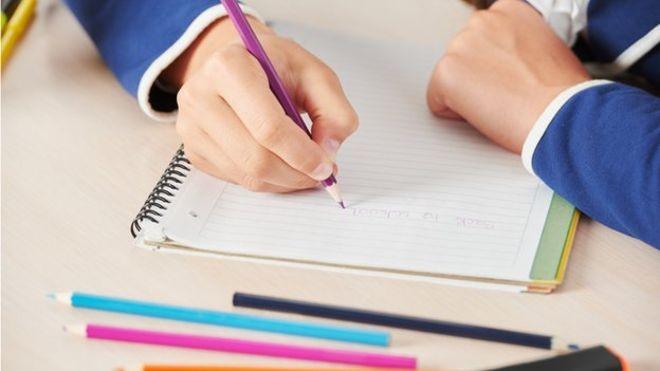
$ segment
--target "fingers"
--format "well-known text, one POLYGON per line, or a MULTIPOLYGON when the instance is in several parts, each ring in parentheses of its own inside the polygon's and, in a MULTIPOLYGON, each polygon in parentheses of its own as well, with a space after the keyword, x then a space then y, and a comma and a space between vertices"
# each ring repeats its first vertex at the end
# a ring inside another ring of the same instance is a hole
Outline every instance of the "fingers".
POLYGON ((441 84, 443 80, 443 74, 441 71, 442 68, 439 61, 428 84, 426 98, 429 109, 436 115, 440 117, 456 120, 461 120, 462 116, 452 110, 447 104, 441 88, 441 84))
MULTIPOLYGON (((227 181, 231 183, 238 184, 247 189, 256 192, 283 193, 294 191, 294 189, 292 189, 275 185, 253 178, 242 173, 232 164, 227 168, 220 169, 218 168, 204 157, 194 152, 191 152, 187 150, 186 155, 194 166, 198 169, 206 173, 227 181), (224 179, 230 174, 232 174, 229 179, 224 179), (232 170, 237 170, 233 175, 232 170)), ((218 160, 216 157, 216 163, 218 160)))
POLYGON ((336 76, 324 64, 291 41, 272 36, 262 41, 296 105, 309 113, 314 123, 312 130, 313 140, 287 116, 270 89, 267 77, 256 59, 246 51, 242 45, 229 45, 211 55, 204 66, 188 79, 178 94, 179 111, 177 127, 192 163, 201 170, 220 178, 242 185, 246 188, 259 191, 284 192, 318 186, 320 182, 338 171, 333 158, 339 146, 357 128, 357 117, 343 92, 336 76))
POLYGON ((309 60, 307 64, 312 67, 301 71, 298 81, 298 96, 300 105, 308 114, 313 122, 312 131, 312 139, 321 146, 330 158, 334 159, 339 148, 346 138, 356 131, 358 127, 358 118, 356 112, 350 104, 335 73, 322 63, 308 53, 301 50, 301 57, 309 60))
POLYGON ((464 69, 465 62, 456 56, 466 53, 470 53, 470 44, 463 41, 470 36, 464 29, 456 35, 449 44, 445 53, 436 64, 427 88, 427 104, 430 110, 437 116, 457 120, 464 120, 465 116, 460 113, 460 100, 456 99, 455 92, 462 89, 467 82, 464 76, 455 74, 457 69, 464 69), (458 76, 463 77, 462 81, 458 76))
MULTIPOLYGON (((180 130, 180 134, 186 146, 186 156, 196 168, 208 174, 235 184, 239 184, 245 188, 253 191, 262 192, 284 193, 293 191, 294 189, 273 184, 261 180, 248 175, 233 163, 233 161, 220 150, 205 133, 193 126, 185 124, 186 130, 180 130)), ((184 125, 178 125, 179 128, 184 125)))
POLYGON ((316 180, 323 180, 331 175, 333 168, 333 162, 320 146, 314 142, 287 116, 277 100, 270 90, 266 76, 256 60, 242 46, 230 46, 220 54, 216 55, 214 63, 210 63, 210 68, 214 71, 216 91, 228 104, 250 134, 253 139, 263 147, 276 155, 292 168, 316 180))
POLYGON ((318 182, 292 168, 275 155, 258 144, 250 135, 240 121, 224 101, 212 93, 204 90, 211 90, 206 83, 199 82, 192 80, 179 94, 180 106, 179 119, 177 123, 177 128, 186 145, 186 152, 194 151, 217 168, 229 175, 218 177, 242 184, 251 183, 245 187, 250 189, 259 188, 256 181, 262 182, 282 187, 288 190, 310 188, 316 186, 318 182))

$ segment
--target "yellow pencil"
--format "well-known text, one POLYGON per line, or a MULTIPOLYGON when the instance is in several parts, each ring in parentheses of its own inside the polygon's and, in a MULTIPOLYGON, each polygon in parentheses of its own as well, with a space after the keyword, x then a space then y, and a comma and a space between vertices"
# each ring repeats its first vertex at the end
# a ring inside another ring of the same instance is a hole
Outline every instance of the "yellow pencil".
POLYGON ((36 4, 36 0, 22 0, 7 24, 1 40, 1 51, 0 53, 1 65, 3 68, 11 53, 14 45, 24 32, 32 17, 36 4))

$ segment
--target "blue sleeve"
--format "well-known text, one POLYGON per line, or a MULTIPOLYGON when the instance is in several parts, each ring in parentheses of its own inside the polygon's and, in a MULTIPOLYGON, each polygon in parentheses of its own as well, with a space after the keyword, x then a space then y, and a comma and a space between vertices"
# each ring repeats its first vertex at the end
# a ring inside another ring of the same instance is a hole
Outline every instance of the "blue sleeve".
MULTIPOLYGON (((660 3, 656 0, 590 0, 587 11, 588 26, 586 32, 586 42, 590 50, 590 54, 597 60, 604 63, 612 62, 629 47, 639 40, 645 37, 649 32, 660 24, 660 3)), ((657 44, 654 48, 632 66, 631 71, 647 78, 654 86, 660 86, 660 48, 657 44)))
POLYGON ((532 162, 535 173, 550 187, 592 218, 619 231, 640 239, 660 249, 660 99, 644 91, 622 84, 606 84, 587 89, 573 96, 554 117, 534 151, 532 162))
POLYGON ((94 42, 102 57, 124 88, 133 95, 136 95, 140 79, 150 64, 175 42, 184 32, 192 21, 202 12, 212 6, 219 4, 218 0, 108 0, 101 1, 92 0, 64 0, 94 42))

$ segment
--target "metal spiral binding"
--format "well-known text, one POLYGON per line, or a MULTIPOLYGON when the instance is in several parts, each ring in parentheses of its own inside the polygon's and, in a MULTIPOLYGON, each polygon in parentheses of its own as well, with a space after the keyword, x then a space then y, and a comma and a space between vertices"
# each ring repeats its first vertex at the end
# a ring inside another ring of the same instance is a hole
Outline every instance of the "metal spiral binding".
POLYGON ((182 145, 177 151, 158 182, 150 194, 139 212, 131 224, 130 231, 134 239, 141 230, 141 222, 147 220, 157 224, 171 202, 171 199, 179 189, 179 185, 183 183, 183 180, 191 170, 190 166, 190 162, 186 157, 182 145))

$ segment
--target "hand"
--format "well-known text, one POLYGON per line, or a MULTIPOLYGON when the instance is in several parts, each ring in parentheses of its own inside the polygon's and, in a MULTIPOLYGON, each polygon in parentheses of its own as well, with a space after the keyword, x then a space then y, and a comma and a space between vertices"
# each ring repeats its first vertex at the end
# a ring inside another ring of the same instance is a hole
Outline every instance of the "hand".
POLYGON ((430 109, 437 115, 450 118, 463 118, 496 143, 512 151, 519 153, 532 126, 551 101, 565 89, 590 78, 587 72, 573 53, 553 32, 540 15, 530 6, 519 0, 499 0, 488 10, 477 11, 471 18, 466 26, 450 43, 445 54, 438 63, 428 86, 427 99, 430 109))
POLYGON ((312 140, 288 117, 269 88, 267 77, 256 59, 244 48, 230 20, 224 19, 209 28, 163 75, 167 83, 182 86, 178 94, 179 111, 176 126, 185 146, 187 156, 198 169, 254 191, 283 192, 314 187, 335 172, 334 157, 340 145, 357 127, 357 116, 343 92, 338 78, 325 64, 291 40, 277 36, 269 28, 255 20, 249 20, 289 93, 301 110, 308 113, 312 121, 312 140))

